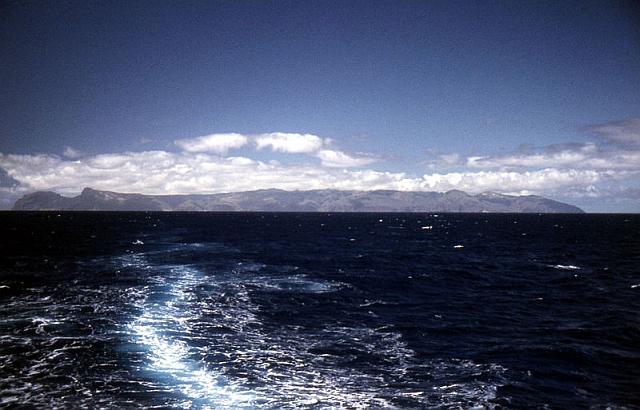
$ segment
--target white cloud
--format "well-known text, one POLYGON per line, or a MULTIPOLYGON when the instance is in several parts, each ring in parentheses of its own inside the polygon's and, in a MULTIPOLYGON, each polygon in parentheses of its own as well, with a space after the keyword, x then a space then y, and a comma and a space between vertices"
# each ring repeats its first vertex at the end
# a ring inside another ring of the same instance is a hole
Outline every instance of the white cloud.
POLYGON ((312 153, 321 149, 325 142, 322 138, 312 134, 286 133, 277 132, 272 133, 262 134, 256 136, 255 139, 256 145, 258 149, 269 148, 274 151, 289 153, 312 153))
POLYGON ((541 170, 520 172, 506 171, 456 172, 444 174, 428 174, 423 177, 424 181, 423 188, 430 190, 443 191, 455 189, 476 193, 488 191, 518 193, 535 193, 539 194, 552 193, 560 189, 571 187, 580 187, 594 184, 616 175, 613 171, 605 172, 590 170, 562 170, 550 168, 541 170))
POLYGON ((274 133, 260 134, 255 137, 256 146, 258 150, 265 148, 269 148, 273 151, 289 153, 310 154, 320 159, 323 166, 337 168, 342 168, 361 167, 377 161, 370 156, 356 156, 337 150, 323 148, 335 142, 330 138, 324 138, 311 134, 287 133, 276 132, 274 133))
POLYGON ((466 159, 466 166, 475 169, 487 169, 496 168, 507 169, 540 168, 571 168, 604 170, 609 169, 640 169, 640 150, 612 148, 604 149, 592 143, 584 144, 568 144, 557 146, 549 146, 539 152, 529 153, 516 153, 494 156, 471 156, 466 159))
POLYGON ((248 143, 248 138, 242 134, 232 133, 223 133, 221 134, 214 134, 193 138, 176 140, 175 144, 185 151, 194 153, 199 152, 211 152, 219 154, 225 154, 230 150, 240 148, 248 143))
MULTIPOLYGON (((228 134, 214 134, 196 138, 176 140, 175 143, 185 151, 193 153, 203 153, 212 152, 222 155, 226 154, 228 150, 241 147, 253 140, 257 149, 261 150, 267 148, 275 152, 309 155, 320 159, 322 166, 340 168, 361 167, 372 163, 376 161, 372 156, 352 155, 338 150, 322 149, 335 143, 331 138, 324 138, 311 134, 274 132, 254 135, 246 135, 234 133, 228 134)), ((109 157, 99 156, 93 161, 109 161, 109 157)))
POLYGON ((427 174, 422 177, 412 177, 400 172, 383 172, 369 169, 349 170, 310 164, 285 165, 275 162, 263 162, 244 157, 225 157, 203 153, 151 151, 95 155, 72 161, 51 155, 10 155, 0 154, 0 167, 5 169, 12 178, 20 182, 21 186, 29 190, 53 190, 65 194, 76 194, 86 185, 97 189, 152 194, 179 194, 242 191, 268 188, 295 189, 348 189, 365 190, 380 189, 438 191, 458 189, 474 193, 486 191, 545 194, 559 195, 565 192, 587 192, 587 187, 627 178, 637 178, 638 173, 634 171, 561 170, 552 168, 533 171, 494 171, 460 172, 427 174))
POLYGON ((329 167, 345 168, 352 167, 361 167, 372 163, 376 161, 374 158, 368 157, 358 157, 352 156, 340 151, 332 150, 321 150, 316 155, 321 161, 322 165, 329 167))
POLYGON ((73 159, 75 159, 80 157, 84 154, 81 151, 77 150, 72 147, 68 146, 66 146, 63 151, 63 155, 68 158, 73 159))
POLYGON ((330 188, 344 189, 401 188, 401 175, 372 171, 352 172, 310 164, 284 165, 275 161, 263 162, 244 157, 223 157, 202 153, 151 151, 95 155, 74 161, 65 160, 52 155, 12 155, 0 154, 0 166, 7 170, 11 176, 31 190, 54 190, 61 193, 76 193, 86 186, 107 190, 153 194, 177 194, 239 191, 268 188, 297 189, 330 188))
POLYGON ((583 130, 598 136, 602 140, 594 142, 554 144, 538 148, 523 145, 519 151, 495 155, 473 155, 465 158, 456 153, 440 154, 432 149, 426 152, 437 159, 425 161, 431 169, 441 169, 456 166, 462 166, 471 170, 484 170, 517 171, 522 172, 546 169, 607 171, 611 170, 630 171, 640 171, 640 117, 632 117, 620 121, 616 121, 584 127, 583 130))
POLYGON ((558 198, 585 198, 612 195, 637 185, 640 174, 640 148, 631 145, 586 143, 560 144, 539 148, 524 147, 521 151, 502 155, 464 157, 456 153, 432 153, 436 160, 431 163, 433 169, 450 169, 455 166, 457 172, 431 173, 419 176, 363 168, 375 162, 376 157, 366 154, 349 154, 333 147, 334 142, 311 134, 281 133, 246 135, 233 133, 211 135, 174 141, 183 150, 179 152, 155 151, 128 152, 81 156, 69 146, 65 157, 54 155, 16 155, 0 154, 0 169, 6 170, 6 175, 19 183, 0 192, 0 201, 3 196, 36 190, 53 190, 63 194, 76 194, 84 187, 124 192, 138 192, 148 194, 184 194, 228 192, 272 188, 294 190, 323 189, 444 191, 457 189, 473 193, 488 191, 523 194, 536 194, 558 198), (293 164, 269 159, 262 161, 242 156, 226 156, 228 151, 248 145, 251 140, 253 148, 288 153, 305 154, 306 162, 293 164))

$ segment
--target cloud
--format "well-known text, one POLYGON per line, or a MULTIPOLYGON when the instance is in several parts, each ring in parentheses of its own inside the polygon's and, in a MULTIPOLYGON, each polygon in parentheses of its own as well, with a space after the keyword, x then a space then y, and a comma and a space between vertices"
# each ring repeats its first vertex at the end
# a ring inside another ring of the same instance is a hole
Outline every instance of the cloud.
POLYGON ((260 134, 255 137, 256 146, 258 150, 265 148, 269 148, 273 151, 288 153, 307 154, 314 156, 320 160, 323 166, 335 168, 344 168, 361 167, 372 163, 377 160, 371 156, 348 154, 342 151, 331 149, 322 149, 330 145, 335 141, 329 138, 324 138, 311 134, 287 133, 276 132, 274 133, 260 134))
POLYGON ((478 156, 468 157, 466 161, 466 165, 471 168, 498 168, 502 167, 511 168, 517 167, 532 168, 555 167, 562 167, 580 165, 588 158, 588 152, 591 147, 585 145, 584 149, 576 150, 569 150, 553 153, 514 154, 499 156, 478 156))
MULTIPOLYGON (((175 140, 175 144, 187 152, 196 153, 216 153, 224 156, 230 149, 239 148, 253 141, 256 149, 261 150, 265 148, 275 152, 298 154, 305 154, 320 159, 322 165, 327 167, 340 168, 362 167, 377 161, 372 156, 358 155, 352 155, 338 150, 322 149, 335 143, 331 138, 324 138, 311 134, 274 132, 254 135, 246 135, 234 133, 228 134, 214 134, 196 138, 175 140)), ((103 161, 107 159, 98 157, 94 160, 103 161)))
POLYGON ((443 191, 458 189, 473 193, 491 191, 523 194, 528 193, 562 195, 566 192, 587 192, 587 187, 638 176, 631 171, 563 170, 550 168, 536 171, 491 171, 436 173, 415 177, 399 172, 385 172, 368 169, 352 170, 322 166, 315 164, 297 164, 285 165, 275 162, 264 162, 245 157, 224 157, 203 153, 151 151, 95 155, 72 161, 52 155, 12 155, 0 154, 0 166, 26 190, 52 190, 65 194, 76 194, 84 187, 124 192, 137 192, 149 194, 178 194, 226 192, 273 188, 294 190, 323 189, 346 189, 365 190, 384 189, 430 191, 443 191))
POLYGON ((519 153, 512 153, 504 155, 488 156, 471 156, 466 159, 466 166, 473 169, 485 169, 498 168, 502 169, 563 168, 595 169, 599 170, 614 169, 626 169, 631 170, 640 169, 640 150, 634 149, 622 149, 615 147, 602 147, 592 143, 582 144, 558 144, 545 147, 535 152, 519 153))
POLYGON ((0 168, 0 187, 3 188, 14 188, 20 185, 19 181, 18 181, 9 175, 6 170, 0 168))
POLYGON ((175 144, 185 151, 194 153, 201 152, 211 152, 224 155, 230 150, 240 148, 248 143, 248 138, 242 134, 232 133, 223 133, 221 134, 214 134, 193 138, 176 140, 175 144))
POLYGON ((316 155, 321 161, 322 165, 329 167, 345 168, 354 167, 361 167, 372 163, 376 161, 376 158, 366 157, 358 157, 352 156, 340 151, 330 150, 321 150, 316 155))
POLYGON ((77 150, 72 147, 68 146, 66 146, 63 151, 63 155, 68 158, 75 159, 80 157, 84 154, 81 151, 77 150))
POLYGON ((536 170, 550 168, 558 169, 607 170, 640 170, 640 117, 634 117, 621 120, 587 126, 582 129, 598 136, 601 141, 581 143, 560 143, 537 148, 530 145, 522 145, 519 150, 505 154, 491 155, 475 155, 464 158, 457 153, 442 154, 429 149, 426 153, 436 159, 426 161, 430 168, 444 168, 454 166, 464 166, 468 169, 474 170, 481 169, 497 169, 505 171, 514 170, 536 170))
POLYGON ((456 153, 431 153, 435 159, 429 166, 440 171, 417 176, 399 172, 388 172, 367 168, 378 158, 368 154, 350 154, 335 148, 335 142, 312 134, 284 133, 255 134, 216 134, 174 141, 183 150, 176 152, 153 150, 64 157, 48 154, 26 155, 0 154, 0 184, 0 200, 8 204, 8 199, 28 191, 50 190, 69 195, 76 194, 84 187, 124 192, 138 192, 148 194, 187 194, 229 192, 271 188, 294 190, 321 189, 443 191, 458 189, 473 193, 488 191, 517 194, 537 194, 558 199, 612 197, 637 187, 640 174, 640 148, 606 143, 578 143, 556 144, 538 148, 527 146, 508 154, 464 157, 456 153), (304 155, 301 162, 297 157, 295 164, 271 159, 259 160, 245 156, 227 156, 228 151, 249 145, 255 149, 304 155), (453 167, 456 172, 442 172, 453 167))
POLYGON ((95 155, 72 161, 52 155, 12 155, 0 154, 0 166, 8 170, 13 178, 32 190, 54 190, 61 193, 76 193, 86 186, 108 190, 154 194, 177 194, 240 191, 267 188, 298 189, 328 188, 347 189, 362 189, 399 187, 400 176, 373 171, 354 172, 312 164, 283 165, 277 162, 264 162, 245 157, 222 157, 205 153, 153 151, 142 151, 95 155))
POLYGON ((585 127, 584 130, 597 136, 607 141, 615 144, 632 145, 640 145, 640 117, 630 117, 625 119, 617 121, 613 121, 599 124, 595 124, 585 127))
POLYGON ((625 120, 593 125, 584 129, 601 137, 599 141, 582 143, 561 143, 538 147, 523 145, 515 152, 493 155, 476 155, 464 157, 456 153, 444 154, 429 149, 426 153, 435 159, 424 162, 432 169, 463 168, 462 172, 435 173, 424 176, 426 186, 436 190, 445 189, 459 189, 472 192, 487 191, 521 194, 533 193, 568 200, 579 198, 618 198, 623 197, 637 186, 640 169, 640 118, 630 118, 625 120))
POLYGON ((289 153, 312 153, 320 150, 325 143, 322 138, 312 134, 284 133, 277 132, 272 133, 262 134, 255 136, 256 147, 260 150, 264 148, 269 148, 274 151, 289 153))
POLYGON ((424 182, 423 187, 431 190, 442 191, 457 189, 469 192, 480 192, 491 191, 516 194, 525 194, 534 193, 538 194, 553 193, 560 189, 571 188, 579 188, 591 185, 616 176, 613 171, 605 172, 590 170, 562 170, 550 168, 541 170, 520 172, 510 171, 455 172, 444 174, 428 174, 423 176, 424 182))

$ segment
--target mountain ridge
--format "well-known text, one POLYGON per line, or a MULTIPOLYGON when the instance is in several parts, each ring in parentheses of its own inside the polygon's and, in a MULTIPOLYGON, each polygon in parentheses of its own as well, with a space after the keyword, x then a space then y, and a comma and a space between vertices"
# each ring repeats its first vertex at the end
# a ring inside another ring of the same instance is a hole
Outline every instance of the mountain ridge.
POLYGON ((449 212, 584 213, 579 207, 534 195, 524 196, 515 196, 488 192, 472 195, 460 190, 453 190, 442 193, 429 191, 405 191, 383 190, 366 191, 326 189, 297 191, 273 189, 213 194, 169 195, 152 195, 95 190, 87 187, 76 197, 66 197, 51 191, 40 191, 25 195, 14 203, 13 210, 37 211, 42 210, 71 211, 244 211, 307 212, 449 212))

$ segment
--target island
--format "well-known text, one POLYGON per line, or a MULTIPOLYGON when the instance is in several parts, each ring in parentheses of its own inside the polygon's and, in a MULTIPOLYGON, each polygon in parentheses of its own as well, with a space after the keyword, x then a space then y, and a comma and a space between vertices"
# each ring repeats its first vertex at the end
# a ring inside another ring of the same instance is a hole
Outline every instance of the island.
POLYGON ((584 211, 575 206, 534 195, 518 196, 487 192, 473 195, 457 190, 438 192, 381 190, 368 191, 342 190, 331 189, 291 191, 272 189, 228 193, 181 195, 149 195, 134 193, 121 193, 85 188, 80 195, 73 197, 66 197, 51 191, 41 191, 28 194, 16 201, 13 210, 20 211, 40 211, 44 210, 67 211, 247 211, 282 212, 450 212, 535 213, 583 213, 584 211))

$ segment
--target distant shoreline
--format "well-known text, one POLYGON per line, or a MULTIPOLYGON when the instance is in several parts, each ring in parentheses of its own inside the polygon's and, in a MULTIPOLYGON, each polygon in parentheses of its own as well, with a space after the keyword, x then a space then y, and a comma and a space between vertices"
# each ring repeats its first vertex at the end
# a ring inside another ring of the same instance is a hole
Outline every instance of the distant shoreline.
POLYGON ((332 213, 342 212, 407 213, 585 213, 582 209, 572 205, 533 195, 525 196, 517 196, 488 192, 473 195, 457 190, 443 192, 378 190, 371 191, 324 190, 290 191, 274 189, 218 194, 180 195, 150 195, 102 191, 85 188, 80 195, 73 197, 66 197, 54 192, 37 192, 26 195, 15 203, 13 210, 22 211, 38 211, 42 210, 65 211, 149 211, 180 212, 309 212, 332 213))

